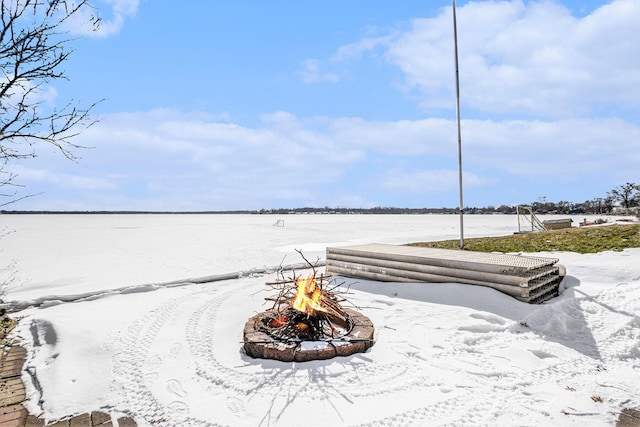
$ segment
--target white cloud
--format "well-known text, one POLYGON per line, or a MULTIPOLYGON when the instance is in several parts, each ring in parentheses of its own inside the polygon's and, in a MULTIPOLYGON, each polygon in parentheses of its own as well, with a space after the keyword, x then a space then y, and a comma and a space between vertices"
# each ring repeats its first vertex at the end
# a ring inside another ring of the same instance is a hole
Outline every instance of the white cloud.
MULTIPOLYGON (((50 107, 55 104, 55 100, 58 95, 57 89, 44 83, 36 87, 32 81, 23 79, 19 79, 19 81, 11 85, 9 91, 3 95, 3 102, 7 105, 14 105, 22 101, 24 96, 26 105, 36 106, 43 103, 50 107)), ((0 84, 5 85, 14 76, 4 75, 0 77, 0 84)))
POLYGON ((139 4, 139 0, 99 0, 95 2, 90 2, 93 7, 84 7, 66 22, 71 32, 88 36, 95 36, 104 37, 116 34, 121 30, 126 19, 136 15, 139 4), (95 30, 92 19, 95 15, 100 17, 100 22, 97 31, 95 30))
MULTIPOLYGON (((75 143, 96 148, 77 151, 82 158, 78 164, 70 162, 52 150, 39 151, 40 157, 21 164, 17 183, 26 183, 30 192, 45 195, 21 202, 40 209, 39 203, 60 208, 189 210, 340 205, 363 206, 411 206, 424 202, 420 195, 437 194, 437 205, 456 206, 457 180, 457 140, 454 120, 434 119, 371 122, 362 119, 318 117, 304 120, 284 110, 263 115, 257 125, 250 127, 228 122, 214 115, 170 110, 156 110, 147 112, 108 115, 99 123, 80 134, 75 143), (85 205, 79 206, 76 199, 84 200, 85 205)), ((490 192, 475 205, 509 202, 505 195, 518 194, 544 194, 553 199, 555 189, 563 194, 559 199, 579 201, 598 196, 626 181, 638 181, 640 126, 620 119, 567 119, 563 120, 462 120, 464 187, 478 200, 484 192, 490 192)))
POLYGON ((114 181, 103 177, 85 176, 79 173, 75 174, 63 173, 59 173, 55 171, 39 168, 32 168, 22 165, 18 165, 12 170, 20 180, 32 183, 42 182, 43 183, 54 184, 58 187, 65 189, 84 190, 96 191, 103 190, 115 190, 117 186, 114 181))
POLYGON ((464 121, 463 140, 470 164, 477 168, 481 167, 506 172, 515 176, 557 177, 574 176, 577 180, 585 176, 607 176, 613 173, 619 173, 631 177, 637 174, 634 164, 640 157, 637 147, 640 136, 640 126, 618 119, 570 119, 558 121, 529 121, 517 120, 500 122, 488 121, 464 121))
MULTIPOLYGON (((409 31, 391 30, 388 36, 365 38, 340 48, 328 60, 308 59, 300 75, 306 83, 338 82, 337 63, 371 56, 391 62, 404 73, 405 89, 419 94, 422 105, 430 109, 444 108, 448 118, 427 118, 420 120, 372 121, 356 117, 300 117, 288 111, 275 111, 261 115, 256 125, 248 126, 234 122, 226 115, 161 109, 144 112, 113 114, 81 134, 75 142, 96 149, 81 152, 81 168, 57 156, 44 155, 19 177, 57 188, 92 192, 92 201, 116 209, 230 209, 312 205, 406 205, 401 197, 435 190, 450 207, 457 193, 457 146, 455 121, 451 119, 454 95, 451 7, 447 7, 432 18, 414 20, 409 31)), ((627 181, 638 181, 640 126, 634 121, 640 104, 640 46, 636 41, 636 23, 640 21, 640 3, 636 0, 614 0, 582 18, 575 17, 564 7, 552 2, 496 1, 468 2, 458 9, 463 115, 462 128, 464 183, 478 193, 486 189, 502 193, 488 195, 486 203, 503 203, 502 195, 537 192, 553 197, 548 188, 560 188, 564 199, 591 192, 598 196, 617 185, 627 181), (608 118, 590 118, 603 111, 608 118), (470 119, 487 115, 494 120, 470 119)), ((138 1, 108 1, 114 11, 104 32, 118 31, 125 19, 136 14, 138 1)))
MULTIPOLYGON (((355 193, 372 204, 391 205, 378 199, 400 194, 422 194, 426 192, 454 192, 457 185, 457 154, 455 124, 452 120, 436 119, 389 122, 368 122, 362 119, 330 118, 301 119, 287 112, 277 112, 263 116, 263 123, 252 128, 219 121, 209 116, 160 110, 145 113, 113 115, 81 134, 76 142, 97 148, 80 152, 82 173, 78 165, 46 156, 36 168, 63 176, 59 179, 41 172, 40 180, 60 187, 93 188, 107 196, 116 187, 141 203, 145 200, 166 199, 167 209, 184 204, 214 208, 297 206, 309 203, 324 205, 352 200, 355 193), (368 191, 375 187, 378 200, 368 191)), ((573 119, 557 121, 463 121, 463 165, 465 186, 476 188, 497 185, 506 189, 525 181, 560 182, 598 179, 615 184, 621 180, 634 180, 640 155, 637 149, 640 127, 618 119, 586 120, 573 119)))
POLYGON ((321 70, 321 62, 316 59, 309 59, 303 62, 304 69, 298 73, 299 74, 303 82, 308 84, 312 83, 325 82, 329 82, 334 83, 340 80, 339 74, 323 72, 321 70))
MULTIPOLYGON (((387 190, 405 193, 420 194, 451 192, 457 191, 459 184, 459 174, 457 170, 407 170, 395 168, 387 172, 382 178, 381 186, 387 190)), ((464 185, 473 187, 482 185, 490 181, 488 178, 478 176, 472 173, 463 172, 463 181, 464 185)))
POLYGON ((343 61, 360 57, 364 53, 368 53, 379 48, 386 48, 396 35, 394 33, 386 36, 365 38, 354 43, 348 44, 340 47, 336 53, 329 60, 333 62, 343 61))
POLYGON ((358 147, 369 150, 375 150, 386 155, 395 156, 400 156, 434 154, 441 154, 447 151, 448 147, 442 143, 455 132, 455 124, 448 120, 434 118, 414 121, 408 120, 381 122, 373 122, 355 118, 338 118, 331 121, 330 125, 331 131, 338 139, 354 147, 358 147))
MULTIPOLYGON (((522 113, 545 117, 568 117, 589 114, 605 105, 633 109, 640 107, 640 46, 637 42, 637 24, 640 20, 640 2, 633 0, 617 0, 603 6, 584 18, 573 17, 568 9, 549 1, 539 2, 506 1, 498 2, 472 2, 458 8, 458 23, 461 89, 463 103, 479 111, 504 113, 510 115, 522 113)), ((450 6, 433 18, 414 20, 412 29, 393 40, 389 45, 387 60, 401 68, 405 75, 407 87, 417 89, 423 96, 422 104, 427 108, 449 108, 454 97, 453 46, 450 6)))
POLYGON ((395 33, 384 36, 364 38, 356 42, 339 47, 336 53, 330 57, 326 62, 319 59, 308 59, 304 61, 303 66, 304 69, 298 73, 304 83, 309 84, 323 82, 338 83, 342 78, 341 73, 324 71, 324 67, 335 66, 336 63, 358 59, 364 54, 374 55, 376 51, 384 52, 388 47, 389 43, 394 39, 395 33))
POLYGON ((139 4, 139 0, 105 0, 107 4, 111 5, 111 16, 102 20, 97 34, 101 36, 109 36, 118 33, 124 24, 125 19, 131 17, 135 16, 139 4))

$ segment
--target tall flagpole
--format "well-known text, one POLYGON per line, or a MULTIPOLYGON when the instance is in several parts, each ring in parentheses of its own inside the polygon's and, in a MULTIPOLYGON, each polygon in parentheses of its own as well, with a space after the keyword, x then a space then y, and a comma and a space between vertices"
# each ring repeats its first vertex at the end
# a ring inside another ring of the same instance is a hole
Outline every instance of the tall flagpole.
POLYGON ((460 122, 460 94, 459 77, 458 54, 457 29, 456 14, 456 4, 455 0, 452 0, 453 14, 454 45, 455 49, 455 64, 456 86, 456 109, 457 127, 458 149, 458 164, 459 186, 459 205, 460 227, 460 249, 464 249, 463 217, 463 186, 462 163, 461 123, 460 122))

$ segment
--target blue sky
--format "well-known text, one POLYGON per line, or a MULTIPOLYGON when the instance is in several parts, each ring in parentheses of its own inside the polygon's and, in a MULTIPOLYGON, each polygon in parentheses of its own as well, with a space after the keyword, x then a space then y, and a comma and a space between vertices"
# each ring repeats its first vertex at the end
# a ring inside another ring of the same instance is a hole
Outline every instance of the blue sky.
MULTIPOLYGON (((454 207, 458 205, 457 138, 455 116, 455 87, 451 3, 446 1, 207 2, 201 1, 183 7, 168 1, 105 0, 93 2, 104 20, 100 33, 80 38, 65 68, 70 81, 53 83, 50 105, 62 105, 72 99, 88 104, 105 97, 94 111, 101 121, 78 136, 75 143, 92 148, 74 151, 80 160, 73 163, 49 147, 39 147, 37 158, 10 165, 25 193, 38 194, 10 206, 14 209, 87 210, 221 210, 316 206, 347 207, 454 207)), ((581 202, 601 196, 627 181, 640 182, 640 10, 640 0, 604 1, 457 1, 461 96, 464 204, 470 206, 529 203, 540 199, 581 202)))

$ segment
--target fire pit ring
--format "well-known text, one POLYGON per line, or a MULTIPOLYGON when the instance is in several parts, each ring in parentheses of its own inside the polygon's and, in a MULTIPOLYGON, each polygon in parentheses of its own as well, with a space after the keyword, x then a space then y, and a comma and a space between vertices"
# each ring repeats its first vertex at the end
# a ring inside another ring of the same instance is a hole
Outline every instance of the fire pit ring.
POLYGON ((337 339, 317 341, 309 341, 277 340, 260 329, 265 317, 272 315, 271 310, 258 314, 250 318, 245 325, 243 334, 244 338, 244 349, 247 355, 254 358, 271 359, 287 362, 300 362, 329 359, 339 356, 346 356, 364 352, 374 344, 374 325, 368 317, 354 310, 344 308, 344 312, 348 315, 352 326, 349 333, 337 339))

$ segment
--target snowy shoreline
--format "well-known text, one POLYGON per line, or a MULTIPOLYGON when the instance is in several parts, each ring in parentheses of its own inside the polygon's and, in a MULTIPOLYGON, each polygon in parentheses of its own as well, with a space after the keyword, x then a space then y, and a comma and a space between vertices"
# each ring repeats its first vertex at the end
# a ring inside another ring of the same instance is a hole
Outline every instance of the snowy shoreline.
MULTIPOLYGON (((624 407, 640 407, 640 265, 640 249, 595 254, 553 253, 567 269, 563 295, 543 305, 525 304, 491 289, 454 284, 403 284, 344 279, 351 287, 351 300, 374 322, 377 343, 365 354, 316 362, 290 363, 251 359, 241 352, 241 330, 248 317, 264 309, 265 282, 273 278, 269 269, 218 282, 163 288, 150 292, 109 291, 129 286, 259 268, 297 262, 295 249, 302 249, 311 259, 322 258, 325 246, 368 242, 403 243, 456 237, 457 218, 450 216, 286 216, 285 227, 272 227, 272 218, 260 216, 230 216, 219 222, 201 216, 159 217, 48 217, 10 216, 4 225, 16 231, 2 239, 3 255, 16 262, 17 280, 5 290, 6 301, 24 301, 44 296, 104 291, 103 297, 77 302, 50 304, 16 313, 22 320, 13 334, 28 348, 27 371, 37 379, 38 389, 27 374, 28 409, 52 419, 99 409, 130 415, 142 425, 299 425, 299 414, 317 410, 307 425, 349 425, 494 424, 611 425, 624 407)), ((467 236, 510 235, 517 226, 514 216, 469 216, 467 236)))

